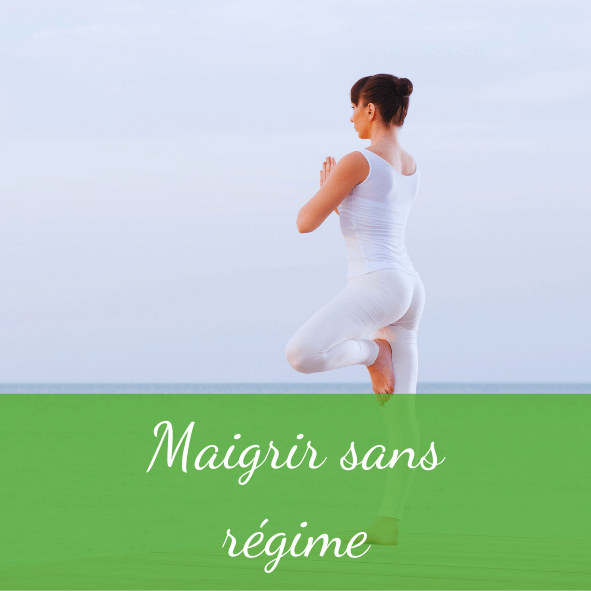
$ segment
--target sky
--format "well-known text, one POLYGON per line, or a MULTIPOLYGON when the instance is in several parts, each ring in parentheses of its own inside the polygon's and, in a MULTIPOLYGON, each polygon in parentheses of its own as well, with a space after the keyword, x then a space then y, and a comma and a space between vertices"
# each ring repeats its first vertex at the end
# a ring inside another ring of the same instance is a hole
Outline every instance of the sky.
POLYGON ((0 0, 0 277, 0 382, 341 382, 369 380, 366 368, 360 365, 316 374, 299 374, 284 360, 285 345, 301 324, 346 286, 345 244, 334 213, 312 234, 297 233, 296 212, 317 192, 320 166, 327 155, 338 159, 371 143, 358 138, 351 122, 350 88, 360 77, 384 72, 411 79, 414 88, 400 142, 421 167, 421 183, 407 226, 407 251, 426 288, 426 305, 419 331, 419 382, 591 382, 590 179, 589 175, 591 7, 585 0, 405 1, 227 1, 0 0))

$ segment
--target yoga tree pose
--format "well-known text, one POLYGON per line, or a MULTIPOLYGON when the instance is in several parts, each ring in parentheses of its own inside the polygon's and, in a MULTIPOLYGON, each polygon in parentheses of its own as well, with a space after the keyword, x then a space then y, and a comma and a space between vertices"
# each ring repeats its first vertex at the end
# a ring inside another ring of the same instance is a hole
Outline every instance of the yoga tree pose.
MULTIPOLYGON (((285 352, 286 359, 295 370, 305 373, 323 372, 356 364, 366 365, 388 429, 389 445, 392 449, 419 448, 419 432, 414 409, 418 369, 417 332, 424 305, 424 287, 407 254, 404 237, 407 219, 418 189, 420 173, 415 161, 400 145, 399 132, 406 116, 413 87, 410 80, 386 74, 363 77, 353 85, 350 95, 353 112, 351 120, 359 138, 372 140, 368 147, 347 154, 336 163, 335 158, 327 157, 320 172, 320 189, 300 210, 297 217, 297 227, 300 233, 313 232, 334 210, 338 215, 346 246, 348 269, 345 288, 301 326, 288 342, 285 352)), ((367 529, 368 543, 397 544, 397 525, 415 472, 401 463, 388 470, 386 493, 376 521, 367 529)))

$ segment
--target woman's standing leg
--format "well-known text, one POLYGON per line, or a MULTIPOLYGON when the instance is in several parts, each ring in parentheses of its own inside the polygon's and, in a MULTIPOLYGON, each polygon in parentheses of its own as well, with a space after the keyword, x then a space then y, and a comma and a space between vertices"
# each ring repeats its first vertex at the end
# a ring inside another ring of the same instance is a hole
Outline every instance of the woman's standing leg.
MULTIPOLYGON (((395 394, 380 408, 387 426, 389 449, 401 451, 408 448, 419 451, 419 433, 414 408, 418 366, 417 331, 424 305, 424 289, 420 278, 392 269, 384 269, 348 280, 346 288, 307 321, 291 338, 286 348, 286 357, 294 369, 306 373, 325 371, 359 363, 371 365, 377 357, 378 347, 373 339, 384 339, 390 343, 394 373, 395 394)), ((394 468, 388 469, 385 495, 376 520, 366 531, 369 543, 397 544, 397 523, 401 516, 414 474, 404 461, 398 461, 394 468)))
MULTIPOLYGON (((394 373, 395 392, 385 404, 380 407, 387 428, 388 438, 388 449, 402 451, 409 448, 419 455, 420 447, 420 435, 415 410, 415 401, 418 367, 417 332, 424 306, 425 295, 422 281, 417 277, 414 282, 412 303, 406 313, 397 321, 369 335, 372 338, 383 338, 391 344, 394 373)), ((398 531, 397 525, 402 516, 407 497, 416 471, 408 467, 406 455, 387 471, 385 494, 376 520, 368 529, 368 540, 380 544, 396 544, 398 531)))
MULTIPOLYGON (((390 400, 380 408, 387 428, 388 440, 388 449, 392 451, 397 450, 401 453, 406 449, 413 449, 415 458, 420 457, 420 435, 415 410, 415 394, 394 394, 390 400)), ((406 455, 396 462, 394 467, 387 470, 385 493, 377 515, 401 520, 406 500, 416 471, 408 467, 408 456, 406 455)), ((417 460, 415 459, 412 465, 416 465, 417 460)))
POLYGON ((412 394, 416 393, 416 389, 418 374, 418 360, 417 333, 425 302, 425 289, 419 276, 410 276, 412 280, 412 300, 408 308, 400 318, 392 323, 369 334, 367 338, 374 339, 380 338, 389 341, 392 351, 392 361, 395 378, 395 386, 394 393, 412 394))

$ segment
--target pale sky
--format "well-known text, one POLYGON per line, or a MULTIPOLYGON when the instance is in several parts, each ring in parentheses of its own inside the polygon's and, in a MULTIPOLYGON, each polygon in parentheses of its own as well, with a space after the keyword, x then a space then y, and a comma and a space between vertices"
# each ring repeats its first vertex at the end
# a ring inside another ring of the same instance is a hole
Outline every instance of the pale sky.
POLYGON ((369 380, 363 365, 308 376, 294 371, 283 357, 286 344, 297 328, 345 286, 346 255, 336 213, 312 234, 299 235, 295 222, 298 209, 316 193, 321 162, 370 145, 357 137, 350 122, 350 86, 362 76, 385 72, 410 79, 415 87, 400 142, 421 167, 421 185, 407 226, 407 248, 426 288, 426 305, 419 332, 419 381, 494 382, 591 381, 591 318, 589 133, 591 14, 588 1, 374 1, 227 2, 75 0, 0 0, 0 250, 0 382, 332 382, 369 380))

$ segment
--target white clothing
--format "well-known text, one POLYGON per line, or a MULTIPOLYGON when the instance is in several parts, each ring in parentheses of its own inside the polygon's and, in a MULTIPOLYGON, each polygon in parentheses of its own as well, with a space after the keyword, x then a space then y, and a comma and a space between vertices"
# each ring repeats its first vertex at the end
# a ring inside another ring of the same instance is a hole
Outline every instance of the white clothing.
POLYGON ((412 175, 402 175, 381 157, 366 149, 359 150, 369 162, 370 172, 363 182, 355 186, 338 207, 340 227, 345 240, 348 266, 347 280, 372 271, 388 268, 396 268, 414 275, 418 275, 408 256, 405 245, 405 228, 410 210, 418 190, 420 175, 418 167, 412 175))
POLYGON ((301 326, 286 345, 285 356, 294 369, 303 373, 323 372, 355 364, 373 365, 380 348, 373 339, 382 338, 391 344, 394 378, 394 393, 415 393, 418 369, 417 332, 424 305, 424 288, 420 277, 395 268, 385 268, 348 279, 345 288, 301 326))
MULTIPOLYGON (((309 319, 292 337, 286 346, 285 357, 295 370, 305 373, 321 372, 356 364, 372 365, 377 357, 379 349, 374 339, 381 338, 389 341, 392 351, 392 362, 394 378, 394 395, 380 409, 387 427, 389 451, 412 448, 418 456, 420 436, 415 413, 415 398, 418 370, 417 332, 424 305, 424 288, 420 277, 395 268, 387 268, 350 278, 342 291, 309 319)), ((387 471, 386 487, 378 515, 401 519, 415 470, 408 467, 404 459, 387 471)))
MULTIPOLYGON (((361 150, 371 166, 368 177, 351 191, 339 206, 340 226, 345 239, 348 263, 347 281, 345 288, 301 326, 288 342, 285 352, 286 358, 293 368, 304 373, 321 372, 357 364, 373 365, 380 349, 374 339, 383 338, 391 344, 394 379, 394 395, 380 408, 387 426, 389 448, 401 450, 411 448, 418 454, 420 438, 415 412, 415 398, 418 369, 417 332, 424 306, 425 294, 422 282, 409 259, 404 243, 405 225, 418 188, 419 170, 409 177, 398 173, 390 164, 369 150, 361 150)), ((388 472, 384 497, 378 514, 400 519, 415 471, 407 467, 405 461, 399 461, 388 472)))
MULTIPOLYGON (((379 407, 387 427, 389 451, 411 449, 416 452, 412 464, 416 465, 420 456, 420 434, 415 411, 415 395, 400 395, 391 397, 383 406, 379 407)), ((378 515, 401 519, 410 488, 417 469, 408 468, 408 454, 403 454, 401 460, 397 461, 394 467, 387 470, 385 493, 380 507, 378 511, 378 515)))

